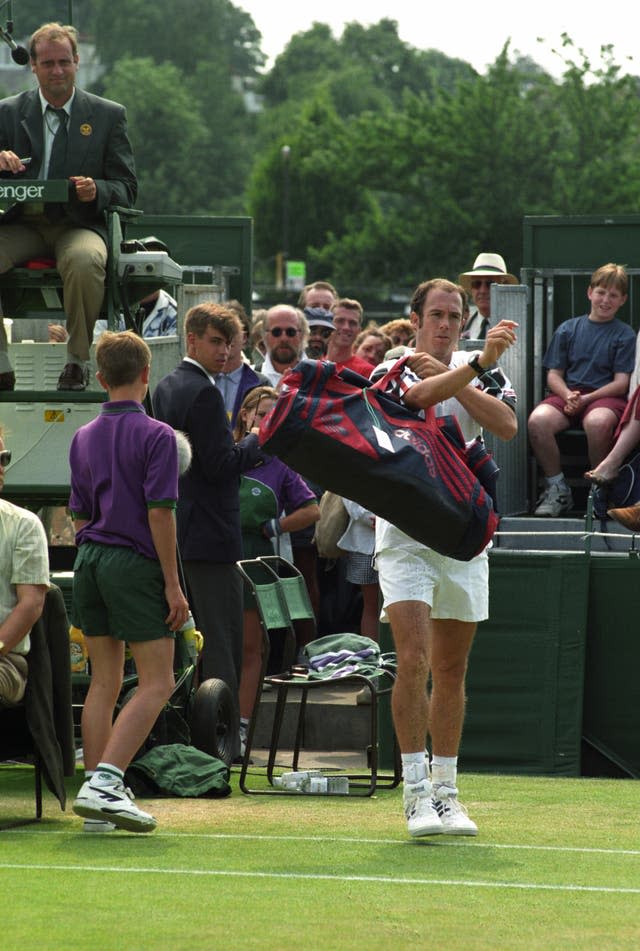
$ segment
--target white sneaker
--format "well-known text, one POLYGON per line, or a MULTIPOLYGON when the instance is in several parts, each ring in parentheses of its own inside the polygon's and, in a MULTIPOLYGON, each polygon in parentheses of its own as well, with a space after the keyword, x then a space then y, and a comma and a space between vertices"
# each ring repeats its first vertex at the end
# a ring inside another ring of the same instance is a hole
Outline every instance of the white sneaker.
POLYGON ((125 789, 124 784, 120 781, 115 780, 113 784, 106 786, 92 785, 91 781, 86 781, 81 788, 73 805, 73 811, 83 818, 111 822, 117 827, 128 831, 141 833, 154 831, 157 821, 154 817, 138 808, 133 801, 133 796, 130 791, 125 789))
POLYGON ((544 489, 538 501, 533 514, 537 517, 557 517, 563 513, 570 511, 573 506, 572 491, 566 483, 559 484, 555 483, 544 489))
POLYGON ((476 836, 478 832, 476 824, 468 817, 466 808, 460 803, 455 792, 444 787, 439 787, 434 793, 434 807, 441 821, 443 834, 476 836))
POLYGON ((83 823, 83 832, 93 834, 111 832, 116 829, 116 825, 112 822, 99 819, 92 819, 86 818, 83 823))
POLYGON ((432 795, 432 785, 426 778, 416 783, 404 783, 403 796, 404 809, 408 827, 409 834, 415 837, 438 834, 444 831, 442 822, 434 806, 432 795))

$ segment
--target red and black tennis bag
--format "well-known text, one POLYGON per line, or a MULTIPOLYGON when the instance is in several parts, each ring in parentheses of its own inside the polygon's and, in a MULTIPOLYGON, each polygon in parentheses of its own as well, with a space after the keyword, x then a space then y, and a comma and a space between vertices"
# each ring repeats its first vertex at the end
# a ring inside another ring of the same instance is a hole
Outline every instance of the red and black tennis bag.
POLYGON ((386 376, 374 384, 347 368, 338 370, 334 363, 304 359, 284 376, 279 399, 260 427, 260 442, 266 453, 274 454, 302 476, 356 502, 390 522, 416 540, 445 555, 465 562, 485 549, 499 523, 490 496, 466 463, 466 450, 462 433, 455 417, 425 420, 383 391, 391 379, 400 373, 403 361, 399 361, 386 376))

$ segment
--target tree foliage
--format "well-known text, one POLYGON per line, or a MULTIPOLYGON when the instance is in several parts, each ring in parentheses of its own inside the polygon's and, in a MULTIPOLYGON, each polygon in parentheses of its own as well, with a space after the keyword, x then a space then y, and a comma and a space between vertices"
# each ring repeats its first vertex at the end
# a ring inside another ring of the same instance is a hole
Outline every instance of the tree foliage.
POLYGON ((218 62, 225 67, 229 75, 252 76, 265 61, 259 46, 260 36, 251 17, 228 0, 193 0, 183 3, 169 0, 93 0, 96 9, 94 25, 97 51, 103 62, 111 63, 126 55, 139 56, 141 52, 158 64, 166 62, 173 63, 186 74, 193 74, 202 63, 218 62))
POLYGON ((438 87, 451 88, 458 79, 474 74, 473 69, 467 64, 434 50, 419 51, 400 40, 395 21, 383 19, 376 25, 365 27, 357 23, 347 24, 341 38, 336 40, 326 24, 314 23, 310 30, 295 35, 262 82, 261 89, 267 109, 285 103, 289 105, 314 95, 320 86, 332 89, 332 97, 341 115, 355 114, 362 109, 350 107, 348 94, 342 109, 339 101, 346 85, 365 109, 368 104, 379 107, 383 101, 399 107, 406 91, 429 93, 438 87))
POLYGON ((191 212, 202 211, 206 199, 201 178, 193 162, 185 160, 185 155, 196 155, 205 147, 207 136, 206 129, 198 114, 194 113, 190 93, 181 80, 180 72, 174 65, 167 63, 158 66, 150 59, 123 58, 118 61, 109 76, 104 92, 107 97, 127 105, 129 132, 133 144, 139 182, 138 206, 148 213, 184 214, 187 201, 191 212), (148 108, 151 101, 155 104, 153 109, 148 108))
MULTIPOLYGON (((249 14, 229 0, 78 0, 74 4, 74 24, 95 43, 106 72, 95 90, 126 105, 140 180, 140 207, 155 213, 250 214, 254 217, 258 268, 272 276, 274 256, 281 250, 307 262, 309 277, 329 277, 343 287, 411 285, 426 275, 443 274, 454 278, 480 250, 500 250, 515 273, 521 265, 522 216, 540 214, 619 214, 636 210, 640 196, 640 84, 637 77, 625 75, 608 45, 593 63, 564 33, 557 52, 564 66, 561 79, 553 79, 529 57, 512 57, 508 44, 484 74, 434 49, 418 49, 400 39, 396 22, 388 17, 368 26, 350 22, 338 38, 322 21, 295 35, 267 73, 258 32, 249 14), (263 99, 260 114, 247 109, 246 90, 256 89, 263 99)), ((15 38, 25 37, 45 19, 67 20, 68 0, 54 0, 43 9, 41 0, 14 0, 15 38)))
POLYGON ((253 151, 255 118, 245 109, 241 86, 234 81, 253 74, 264 59, 258 45, 259 35, 250 17, 226 0, 189 0, 189 4, 179 5, 172 0, 157 0, 152 5, 142 0, 96 0, 96 45, 102 62, 115 64, 102 80, 98 92, 120 101, 127 107, 140 183, 140 205, 150 212, 194 214, 243 214, 244 193, 253 151), (121 24, 129 22, 136 28, 123 31, 121 24), (143 44, 145 54, 142 60, 136 54, 143 44))
MULTIPOLYGON (((501 251, 516 274, 520 266, 523 215, 552 214, 622 213, 636 209, 640 190, 638 138, 640 131, 640 102, 637 77, 623 76, 610 48, 604 46, 599 64, 593 65, 566 35, 563 39, 564 75, 558 82, 526 59, 510 60, 508 43, 484 76, 470 70, 439 73, 434 65, 415 82, 415 67, 423 60, 393 36, 393 25, 384 20, 376 29, 351 25, 340 40, 352 49, 341 72, 319 86, 308 81, 304 93, 291 76, 290 123, 283 122, 284 104, 275 105, 281 120, 274 128, 278 143, 291 144, 290 177, 295 184, 297 220, 290 251, 307 260, 311 277, 331 276, 341 287, 382 283, 411 284, 428 274, 457 275, 481 249, 501 251), (331 143, 332 162, 309 151, 318 138, 331 143), (324 103, 324 115, 316 111, 313 138, 301 117, 314 115, 312 103, 324 103), (370 50, 369 84, 357 50, 370 50), (364 104, 362 110, 343 107, 353 79, 352 101, 364 104), (340 79, 345 79, 341 100, 335 93, 340 79)), ((256 219, 275 217, 284 202, 276 143, 256 163, 247 197, 256 219)), ((267 254, 275 247, 274 234, 256 224, 257 254, 267 254)), ((305 37, 296 37, 298 50, 305 37)))
MULTIPOLYGON (((70 23, 69 12, 69 0, 42 0, 13 0, 12 7, 14 30, 14 37, 19 38, 27 37, 45 22, 59 22, 65 24, 70 23)), ((73 25, 83 34, 91 33, 93 29, 93 20, 95 0, 76 0, 72 3, 73 25)), ((8 7, 4 6, 2 13, 3 18, 8 16, 8 7)))
POLYGON ((592 64, 582 50, 576 48, 568 35, 563 33, 563 45, 566 67, 562 83, 558 89, 558 134, 553 144, 555 173, 554 186, 555 206, 563 214, 586 214, 619 213, 635 211, 640 197, 640 105, 638 77, 623 74, 610 45, 602 46, 600 63, 592 64))

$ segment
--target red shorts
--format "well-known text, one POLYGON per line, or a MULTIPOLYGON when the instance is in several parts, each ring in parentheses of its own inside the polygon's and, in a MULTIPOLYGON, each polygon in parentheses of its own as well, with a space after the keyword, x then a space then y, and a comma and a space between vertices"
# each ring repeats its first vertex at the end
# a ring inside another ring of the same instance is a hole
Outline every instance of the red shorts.
POLYGON ((619 436, 621 431, 632 418, 640 421, 640 386, 638 386, 627 403, 624 414, 620 420, 614 436, 616 440, 619 436))
POLYGON ((606 408, 612 411, 615 415, 617 420, 620 420, 628 402, 623 397, 606 397, 597 399, 587 405, 584 409, 573 415, 569 415, 564 412, 565 400, 557 395, 552 394, 545 398, 542 403, 551 405, 560 411, 576 428, 581 425, 584 419, 593 409, 600 408, 606 408))

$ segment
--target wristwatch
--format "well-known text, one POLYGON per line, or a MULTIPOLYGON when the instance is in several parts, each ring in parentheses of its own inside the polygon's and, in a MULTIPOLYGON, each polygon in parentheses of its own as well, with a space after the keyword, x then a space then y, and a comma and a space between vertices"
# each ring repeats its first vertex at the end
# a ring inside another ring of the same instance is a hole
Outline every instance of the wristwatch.
POLYGON ((480 377, 489 371, 490 367, 484 367, 480 364, 479 359, 482 351, 475 351, 471 357, 468 361, 468 365, 472 367, 478 377, 480 377))

